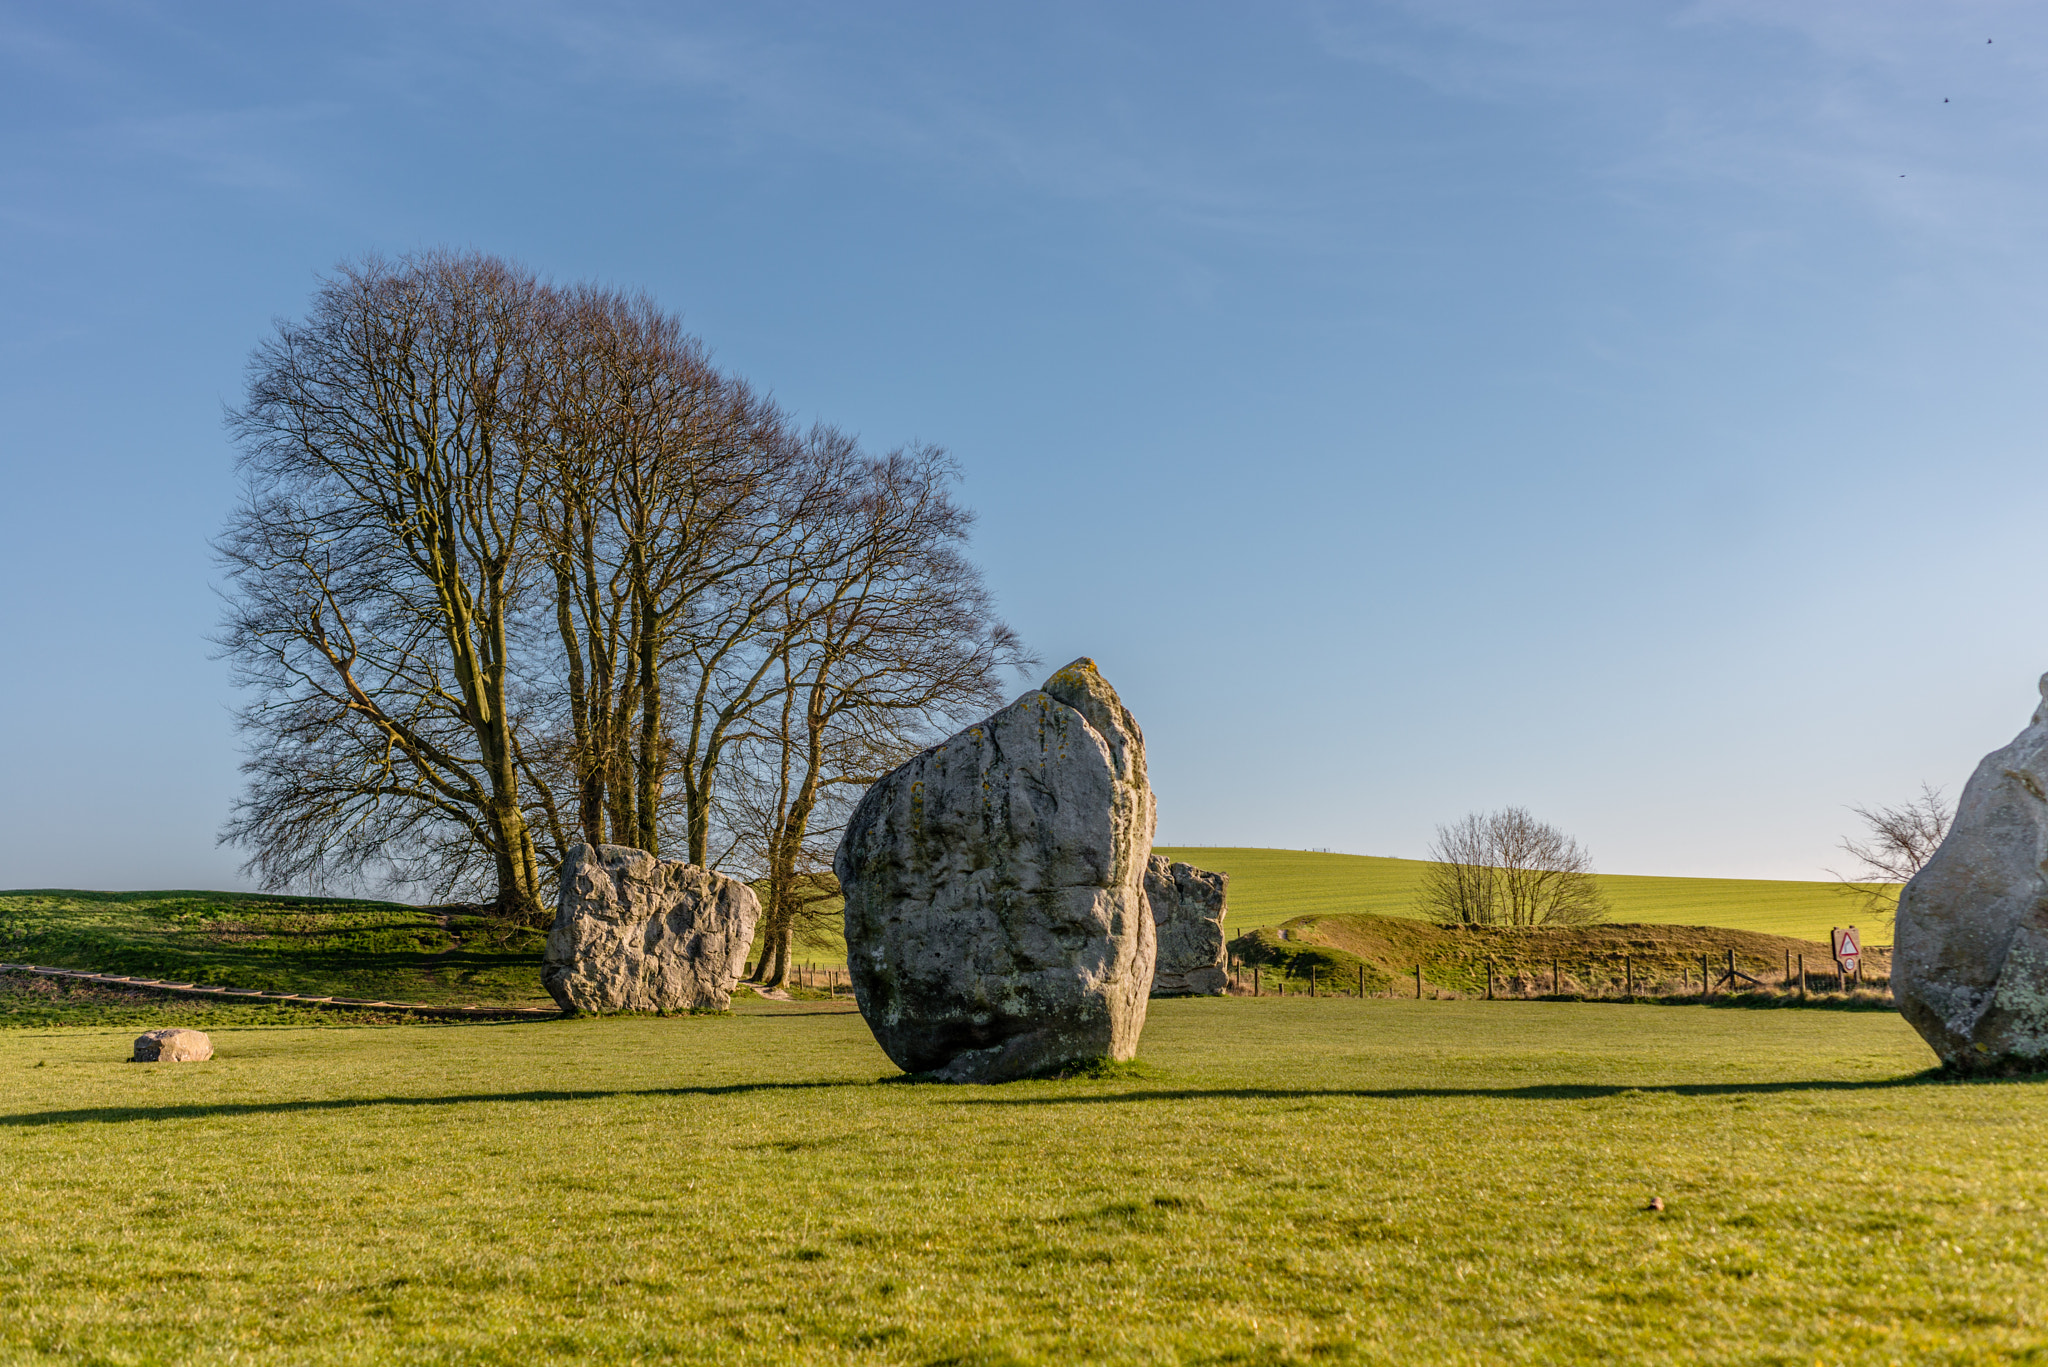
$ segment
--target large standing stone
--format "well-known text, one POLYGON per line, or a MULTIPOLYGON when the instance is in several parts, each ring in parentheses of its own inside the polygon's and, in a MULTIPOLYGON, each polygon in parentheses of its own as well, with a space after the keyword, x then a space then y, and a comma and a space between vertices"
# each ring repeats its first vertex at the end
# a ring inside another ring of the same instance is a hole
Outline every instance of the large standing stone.
POLYGON ((1157 936, 1156 968, 1150 992, 1151 996, 1223 995, 1227 986, 1224 921, 1228 875, 1199 869, 1185 863, 1170 863, 1164 856, 1154 855, 1149 858, 1145 886, 1157 936))
POLYGON ((547 943, 542 983, 566 1012, 598 1013, 725 1009, 742 972, 760 914, 758 898, 744 883, 678 860, 665 860, 631 847, 572 845, 562 867, 557 915, 547 943))
POLYGON ((1125 1060, 1135 1054, 1154 968, 1155 928, 1142 886, 1156 820, 1140 728, 1091 661, 1082 658, 993 716, 925 752, 874 784, 853 812, 834 861, 845 896, 845 930, 855 998, 882 1049, 903 1069, 952 1081, 1000 1081, 1100 1059, 1125 1060))
POLYGON ((167 1028, 147 1032, 135 1040, 133 1062, 178 1062, 211 1060, 214 1049, 207 1033, 187 1028, 167 1028))
POLYGON ((1970 1073, 2048 1070, 2048 674, 2040 683, 2044 701, 2015 741, 1983 759, 1963 790, 1951 831, 1931 859, 1903 889, 1896 918, 1891 987, 1899 1009, 1949 1067, 1970 1073))

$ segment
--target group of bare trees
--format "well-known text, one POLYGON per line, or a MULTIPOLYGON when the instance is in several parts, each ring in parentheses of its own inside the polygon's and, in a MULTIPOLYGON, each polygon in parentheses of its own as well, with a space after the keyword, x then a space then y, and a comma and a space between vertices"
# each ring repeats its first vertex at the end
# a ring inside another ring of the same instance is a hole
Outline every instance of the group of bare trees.
POLYGON ((249 869, 271 885, 392 883, 488 899, 507 917, 537 919, 551 868, 575 841, 623 843, 753 877, 764 890, 763 967, 778 980, 804 916, 833 892, 823 864, 846 802, 945 724, 999 703, 1006 669, 1029 661, 962 551, 972 515, 953 499, 954 465, 935 447, 873 455, 837 429, 798 430, 771 401, 712 365, 702 345, 645 297, 597 287, 554 287, 500 258, 434 252, 349 265, 323 281, 304 320, 281 322, 253 356, 246 401, 229 416, 242 454, 247 496, 218 543, 230 580, 222 644, 247 689, 248 785, 223 834, 249 851, 249 869))

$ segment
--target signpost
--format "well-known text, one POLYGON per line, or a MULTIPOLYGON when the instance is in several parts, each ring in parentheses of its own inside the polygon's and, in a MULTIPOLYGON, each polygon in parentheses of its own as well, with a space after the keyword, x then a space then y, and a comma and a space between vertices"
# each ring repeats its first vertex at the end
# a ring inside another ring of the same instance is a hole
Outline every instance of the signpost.
POLYGON ((1838 975, 1845 987, 1848 975, 1858 972, 1860 964, 1860 936, 1856 927, 1852 926, 1831 928, 1831 948, 1838 965, 1838 975))

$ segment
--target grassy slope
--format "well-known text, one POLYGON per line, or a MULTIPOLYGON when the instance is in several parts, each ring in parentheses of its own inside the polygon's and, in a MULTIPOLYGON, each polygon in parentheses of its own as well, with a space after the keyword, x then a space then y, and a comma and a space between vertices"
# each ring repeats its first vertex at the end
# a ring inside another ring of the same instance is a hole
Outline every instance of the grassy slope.
POLYGON ((0 1033, 0 1157, 11 1200, 0 1233, 0 1360, 244 1363, 707 1361, 742 1363, 1460 1361, 1981 1362, 2047 1354, 2048 1227, 2039 1220, 2038 1144, 2048 1113, 2043 1083, 1953 1084, 1928 1079, 1929 1053, 1895 1016, 1642 1007, 1272 999, 1155 1002, 1138 1076, 983 1087, 898 1086, 857 1016, 816 1013, 447 1027, 221 1032, 213 1064, 129 1066, 126 1030, 0 1033))
POLYGON ((79 968, 256 989, 444 1004, 547 1004, 538 978, 541 937, 523 933, 503 943, 489 926, 473 918, 388 902, 206 892, 94 893, 66 889, 0 893, 0 960, 79 968))
MULTIPOLYGON (((1276 987, 1276 971, 1298 989, 1312 968, 1323 990, 1352 991, 1363 968, 1365 991, 1412 994, 1414 969, 1422 968, 1426 987, 1484 994, 1490 965, 1502 995, 1543 995, 1555 990, 1569 995, 1620 995, 1631 988, 1639 996, 1689 995, 1698 990, 1703 958, 1717 980, 1732 952, 1737 967, 1767 990, 1788 984, 1787 970, 1803 965, 1815 978, 1834 969, 1824 943, 1726 928, 1622 923, 1555 929, 1440 925, 1407 917, 1356 914, 1296 917, 1285 923, 1287 939, 1270 926, 1235 937, 1230 947, 1239 960, 1263 965, 1261 988, 1276 987)), ((1875 949, 1866 956, 1865 977, 1875 988, 1888 982, 1889 952, 1875 949)), ((1872 992, 1873 1001, 1889 1009, 1888 997, 1872 992)))
MULTIPOLYGON (((1159 847, 1154 853, 1230 874, 1230 926, 1239 932, 1309 914, 1366 913, 1395 916, 1411 915, 1425 864, 1421 861, 1285 850, 1206 847, 1159 847)), ((1825 942, 1830 926, 1856 921, 1870 943, 1889 943, 1890 930, 1828 883, 1786 881, 1599 875, 1599 882, 1612 904, 1614 921, 1717 926, 1825 942)))

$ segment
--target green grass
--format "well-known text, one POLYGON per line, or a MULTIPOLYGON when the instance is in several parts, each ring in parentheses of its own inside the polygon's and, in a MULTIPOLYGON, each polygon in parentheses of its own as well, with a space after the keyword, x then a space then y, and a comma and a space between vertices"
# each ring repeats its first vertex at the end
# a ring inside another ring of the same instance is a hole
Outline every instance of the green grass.
POLYGON ((0 892, 0 960, 262 990, 438 1004, 550 1004, 538 980, 543 937, 531 932, 506 933, 477 917, 380 901, 186 891, 109 893, 68 890, 0 892))
POLYGON ((129 1065, 129 1029, 0 1032, 0 1170, 9 1204, 0 1232, 0 1360, 23 1363, 615 1363, 1992 1362, 2048 1357, 2048 1242, 2038 1173, 2048 1094, 2041 1082, 1965 1084, 1931 1078, 1929 1053, 1895 1016, 1600 1005, 1260 998, 1155 1002, 1138 1065, 1101 1076, 976 1088, 900 1084, 857 1017, 825 1007, 688 1019, 619 1018, 489 1026, 221 1030, 208 1065, 129 1065))
MULTIPOLYGON (((1233 933, 1282 923, 1297 916, 1362 913, 1413 917, 1424 861, 1286 850, 1209 847, 1158 847, 1154 853, 1231 875, 1228 923, 1233 933)), ((1869 944, 1890 943, 1891 928, 1829 882, 1597 875, 1610 903, 1613 921, 1714 926, 1826 942, 1830 926, 1857 923, 1869 944)))

